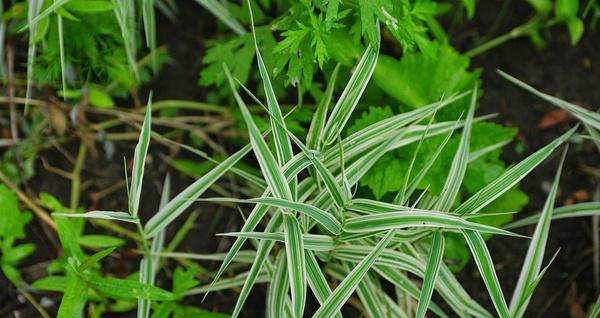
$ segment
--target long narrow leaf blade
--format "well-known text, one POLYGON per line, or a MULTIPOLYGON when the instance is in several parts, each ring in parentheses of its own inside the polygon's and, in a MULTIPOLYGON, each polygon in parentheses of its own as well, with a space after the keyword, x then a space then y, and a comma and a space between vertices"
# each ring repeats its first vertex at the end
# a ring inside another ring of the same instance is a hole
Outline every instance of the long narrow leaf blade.
POLYGON ((542 263, 548 237, 553 210, 565 156, 567 152, 565 149, 556 173, 552 187, 548 195, 539 221, 529 246, 525 260, 522 266, 518 281, 511 299, 510 306, 511 317, 516 318, 522 317, 529 302, 531 297, 531 293, 527 291, 528 287, 535 281, 539 274, 542 267, 542 263))
POLYGON ((502 318, 510 318, 511 316, 498 280, 494 265, 484 240, 479 232, 471 230, 462 230, 464 236, 470 248, 482 277, 498 314, 502 318))
POLYGON ((306 279, 304 247, 299 223, 293 215, 289 214, 284 214, 285 232, 285 242, 288 270, 293 307, 294 317, 303 317, 304 310, 306 299, 306 279))
POLYGON ((559 146, 569 138, 575 131, 578 127, 574 127, 550 143, 511 168, 505 171, 503 174, 476 193, 454 210, 456 214, 476 213, 485 207, 501 195, 510 189, 527 175, 545 159, 559 146))
MULTIPOLYGON (((351 78, 334 108, 327 122, 323 132, 323 143, 326 145, 333 143, 346 124, 364 91, 376 66, 379 52, 379 47, 373 47, 369 45, 358 64, 351 78)), ((378 46, 380 41, 376 41, 378 46)))
POLYGON ((313 318, 328 318, 333 316, 343 305, 351 295, 367 272, 375 262, 393 237, 394 231, 390 230, 383 239, 381 239, 378 243, 365 258, 361 260, 358 264, 348 275, 325 301, 324 303, 313 316, 313 318))
POLYGON ((430 302, 431 298, 443 258, 443 254, 445 246, 444 236, 440 231, 436 231, 433 236, 431 248, 422 288, 420 293, 418 305, 415 317, 420 318, 424 317, 430 302))

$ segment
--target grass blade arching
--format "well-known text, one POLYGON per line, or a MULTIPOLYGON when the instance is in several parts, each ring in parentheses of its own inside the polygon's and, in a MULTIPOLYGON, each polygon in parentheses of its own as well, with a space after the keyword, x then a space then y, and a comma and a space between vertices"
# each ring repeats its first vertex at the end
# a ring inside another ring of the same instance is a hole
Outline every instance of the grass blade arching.
POLYGON ((285 234, 285 243, 290 286, 291 292, 294 317, 303 317, 304 310, 306 299, 306 289, 307 285, 306 278, 306 262, 304 252, 304 248, 300 226, 295 216, 291 214, 284 214, 285 234))
POLYGON ((484 240, 480 233, 472 230, 462 230, 463 234, 470 248, 480 273, 488 290, 490 296, 498 314, 502 318, 510 318, 511 316, 498 280, 494 265, 484 240))
POLYGON ((380 240, 374 248, 370 251, 368 255, 359 262, 342 282, 337 287, 329 297, 325 301, 313 316, 313 318, 324 318, 332 317, 343 306, 364 276, 381 254, 392 238, 395 230, 390 230, 383 239, 380 240))
POLYGON ((146 158, 150 142, 151 129, 152 99, 152 93, 149 94, 146 113, 141 130, 138 142, 135 148, 133 163, 130 194, 129 200, 129 210, 133 217, 137 216, 141 196, 141 192, 146 158))
POLYGON ((443 261, 443 254, 445 246, 445 242, 443 234, 441 231, 435 231, 433 237, 431 247, 425 274, 421 291, 419 298, 417 310, 415 316, 416 318, 420 318, 424 317, 427 309, 428 308, 440 268, 440 266, 443 261))
POLYGON ((500 176, 473 195, 453 211, 458 214, 475 213, 479 211, 489 204, 498 197, 507 191, 521 180, 528 174, 553 152, 559 146, 564 142, 567 141, 577 128, 575 127, 565 133, 544 147, 540 149, 522 161, 506 171, 500 176))
POLYGON ((513 293, 510 303, 510 311, 513 318, 518 318, 522 317, 530 300, 533 290, 529 291, 527 289, 537 279, 541 269, 550 227, 554 205, 557 194, 562 168, 568 147, 566 147, 564 151, 560 162, 550 191, 548 195, 539 221, 535 230, 527 252, 526 257, 522 266, 518 281, 513 293))

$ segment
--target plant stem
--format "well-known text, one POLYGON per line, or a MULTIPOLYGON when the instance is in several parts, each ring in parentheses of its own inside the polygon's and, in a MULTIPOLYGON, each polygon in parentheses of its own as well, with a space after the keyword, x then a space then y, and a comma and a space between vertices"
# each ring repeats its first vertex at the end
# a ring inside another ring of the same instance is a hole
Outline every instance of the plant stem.
POLYGON ((510 40, 524 36, 530 35, 535 31, 552 26, 552 25, 556 24, 556 20, 550 20, 544 23, 540 22, 538 18, 533 18, 533 19, 521 25, 516 27, 510 31, 506 33, 480 45, 464 53, 464 55, 471 58, 485 52, 502 44, 510 40))
POLYGON ((72 211, 76 210, 79 204, 80 195, 81 177, 81 173, 86 156, 86 147, 84 142, 82 141, 80 145, 75 165, 73 171, 71 175, 71 186, 70 207, 72 211))

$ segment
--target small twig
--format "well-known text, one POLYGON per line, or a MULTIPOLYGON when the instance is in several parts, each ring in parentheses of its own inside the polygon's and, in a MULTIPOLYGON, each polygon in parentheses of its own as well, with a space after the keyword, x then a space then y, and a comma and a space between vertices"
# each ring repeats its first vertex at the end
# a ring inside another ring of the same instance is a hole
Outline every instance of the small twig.
MULTIPOLYGON (((593 251, 593 261, 594 281, 594 285, 596 292, 596 294, 600 293, 600 225, 600 218, 597 214, 592 217, 592 225, 593 251)), ((600 200, 600 186, 597 186, 595 190, 594 197, 595 202, 600 200)))
POLYGON ((31 304, 38 312, 43 318, 51 318, 51 317, 39 302, 28 292, 22 289, 18 289, 22 294, 31 304))

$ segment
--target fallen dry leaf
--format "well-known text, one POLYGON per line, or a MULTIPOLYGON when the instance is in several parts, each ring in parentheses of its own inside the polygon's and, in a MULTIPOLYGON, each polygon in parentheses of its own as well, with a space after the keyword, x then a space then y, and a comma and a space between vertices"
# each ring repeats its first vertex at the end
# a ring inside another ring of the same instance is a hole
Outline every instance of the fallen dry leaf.
POLYGON ((574 117, 568 112, 562 109, 556 109, 558 110, 553 110, 545 114, 537 124, 537 128, 541 130, 550 128, 566 122, 573 121, 574 117))

